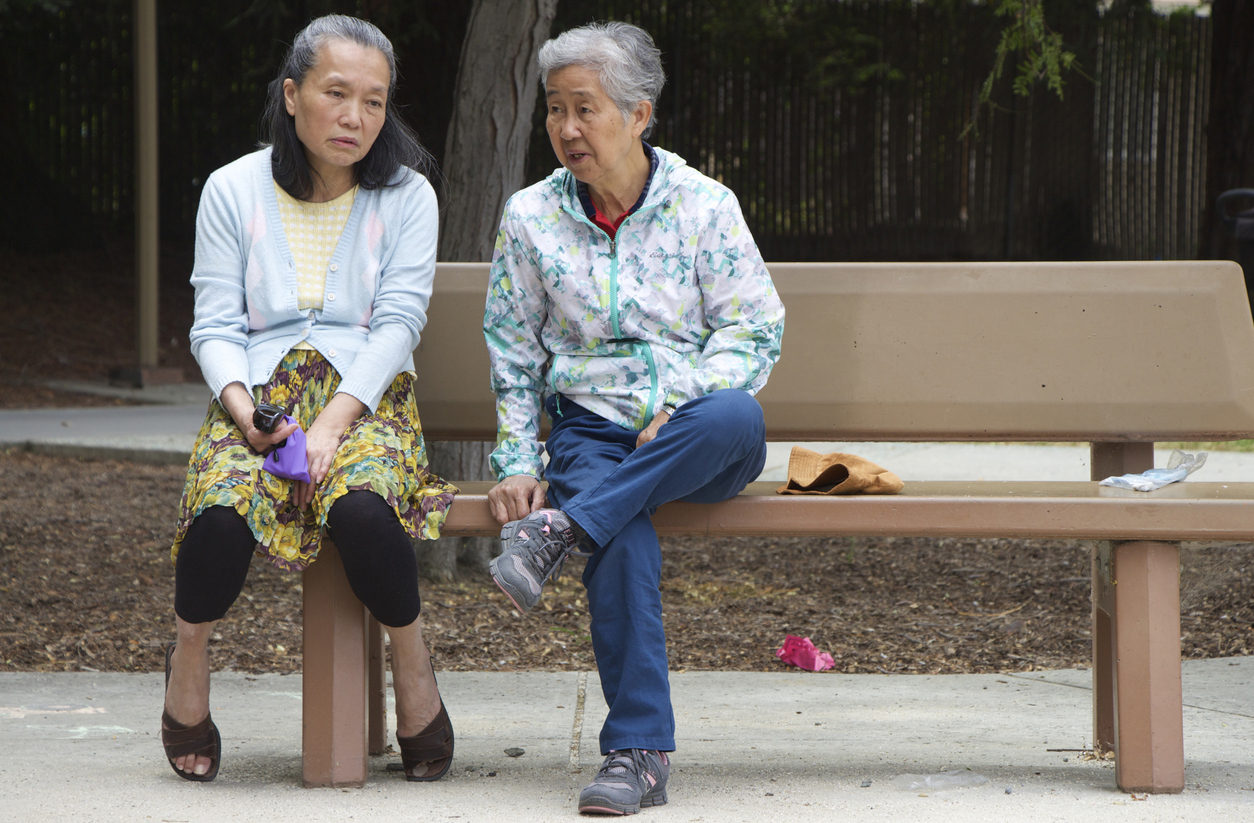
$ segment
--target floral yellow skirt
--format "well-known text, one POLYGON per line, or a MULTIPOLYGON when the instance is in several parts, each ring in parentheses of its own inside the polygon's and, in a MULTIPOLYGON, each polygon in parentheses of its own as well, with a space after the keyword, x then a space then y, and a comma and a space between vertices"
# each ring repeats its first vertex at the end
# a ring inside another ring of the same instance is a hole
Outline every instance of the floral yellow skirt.
MULTIPOLYGON (((349 491, 366 490, 376 492, 388 502, 411 538, 437 539, 457 489, 427 470, 427 456, 414 396, 412 375, 403 372, 395 378, 373 414, 365 414, 352 424, 342 438, 329 473, 317 489, 312 504, 303 512, 292 503, 294 482, 262 470, 264 458, 252 450, 231 417, 216 400, 212 401, 190 460, 171 557, 175 558, 190 523, 209 506, 230 506, 243 516, 257 541, 257 553, 284 570, 303 570, 317 557, 331 504, 349 491)), ((283 407, 306 431, 337 389, 341 377, 316 350, 293 350, 284 357, 268 384, 253 391, 257 402, 269 402, 283 407)))

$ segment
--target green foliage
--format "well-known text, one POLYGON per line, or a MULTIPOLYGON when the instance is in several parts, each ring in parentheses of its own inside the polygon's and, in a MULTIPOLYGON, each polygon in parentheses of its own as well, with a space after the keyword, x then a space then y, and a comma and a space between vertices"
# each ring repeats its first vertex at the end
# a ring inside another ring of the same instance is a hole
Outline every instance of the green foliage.
POLYGON ((1062 35, 1052 30, 1046 22, 1043 0, 997 0, 996 16, 1011 19, 1000 37, 995 53, 993 67, 981 87, 976 114, 963 132, 974 132, 978 138, 978 119, 980 111, 987 107, 991 109, 994 85, 1003 75, 1007 61, 1013 58, 1018 59, 1012 86, 1014 94, 1024 97, 1030 96, 1034 85, 1043 81, 1047 88, 1063 99, 1063 72, 1072 69, 1076 59, 1075 53, 1065 50, 1062 35))

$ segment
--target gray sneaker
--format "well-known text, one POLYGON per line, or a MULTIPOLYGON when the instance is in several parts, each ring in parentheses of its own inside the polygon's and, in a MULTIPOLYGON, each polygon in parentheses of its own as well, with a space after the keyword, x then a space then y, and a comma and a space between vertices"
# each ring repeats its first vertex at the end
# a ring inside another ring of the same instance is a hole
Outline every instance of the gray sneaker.
POLYGON ((583 532, 565 513, 554 509, 541 509, 520 520, 508 523, 501 529, 502 553, 490 561, 490 572, 494 580, 521 612, 527 613, 539 602, 545 582, 559 575, 567 556, 585 554, 576 550, 583 532))
POLYGON ((578 812, 596 814, 635 814, 642 808, 667 804, 666 786, 670 768, 669 759, 665 753, 651 750, 631 749, 611 752, 604 760, 596 777, 581 793, 578 812))

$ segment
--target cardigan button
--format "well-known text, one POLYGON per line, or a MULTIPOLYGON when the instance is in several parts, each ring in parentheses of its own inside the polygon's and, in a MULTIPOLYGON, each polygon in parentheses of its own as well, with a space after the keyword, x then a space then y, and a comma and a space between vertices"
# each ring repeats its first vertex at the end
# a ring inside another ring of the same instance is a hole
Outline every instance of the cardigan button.
POLYGON ((331 264, 330 267, 330 271, 334 272, 338 270, 338 265, 336 264, 331 264))
POLYGON ((327 353, 329 357, 333 357, 332 358, 337 356, 337 351, 334 349, 329 349, 327 353))
POLYGON ((336 299, 335 294, 331 293, 326 296, 327 301, 332 302, 336 299))

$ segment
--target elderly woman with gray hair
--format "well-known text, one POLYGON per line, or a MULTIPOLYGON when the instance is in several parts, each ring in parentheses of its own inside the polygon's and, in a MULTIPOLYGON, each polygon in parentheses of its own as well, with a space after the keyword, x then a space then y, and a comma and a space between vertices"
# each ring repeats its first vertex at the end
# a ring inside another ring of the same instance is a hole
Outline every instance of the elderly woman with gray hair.
POLYGON ((763 386, 780 352, 784 310, 731 190, 686 165, 680 156, 646 144, 664 79, 659 52, 645 30, 622 23, 602 23, 568 31, 545 44, 539 55, 550 142, 563 168, 510 198, 502 219, 491 272, 484 324, 498 404, 498 445, 490 460, 500 481, 489 493, 490 508, 502 526, 503 553, 490 564, 494 579, 521 611, 530 611, 571 553, 589 557, 582 577, 588 594, 593 646, 609 713, 599 737, 604 763, 579 798, 580 812, 622 814, 665 803, 674 728, 660 594, 661 552, 650 514, 668 500, 711 503, 733 497, 761 472, 765 458, 763 416, 754 394, 763 386), (553 421, 548 439, 539 443, 541 407, 553 421))
POLYGON ((270 89, 264 122, 269 145, 214 172, 206 181, 197 216, 193 283, 196 295, 190 346, 215 397, 193 449, 174 542, 177 643, 168 646, 161 737, 170 766, 184 780, 212 781, 221 768, 222 740, 209 712, 209 641, 215 624, 241 593, 254 553, 284 570, 300 570, 316 560, 326 532, 334 536, 352 590, 389 632, 397 715, 397 738, 408 779, 435 780, 447 773, 453 752, 453 730, 439 693, 421 630, 417 567, 410 537, 436 538, 456 489, 427 472, 425 449, 415 404, 412 354, 424 325, 433 280, 438 217, 436 198, 424 174, 434 165, 392 103, 397 74, 392 44, 374 25, 355 18, 333 15, 314 20, 298 34, 270 89))

